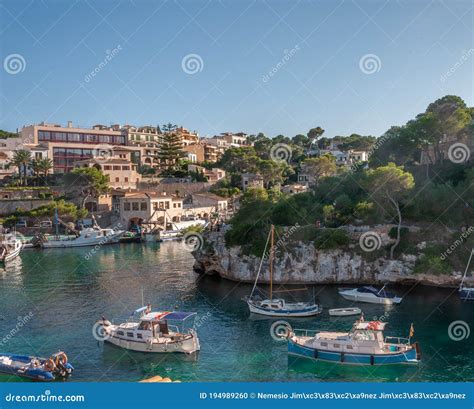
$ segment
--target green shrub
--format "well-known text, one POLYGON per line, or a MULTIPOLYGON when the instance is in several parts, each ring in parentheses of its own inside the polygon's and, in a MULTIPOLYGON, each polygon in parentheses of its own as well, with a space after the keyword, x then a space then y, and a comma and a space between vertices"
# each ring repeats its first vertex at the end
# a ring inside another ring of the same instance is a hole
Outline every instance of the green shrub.
POLYGON ((339 248, 337 247, 348 245, 350 240, 348 235, 346 231, 341 229, 321 229, 317 232, 317 236, 314 241, 315 247, 319 249, 328 249, 339 248))

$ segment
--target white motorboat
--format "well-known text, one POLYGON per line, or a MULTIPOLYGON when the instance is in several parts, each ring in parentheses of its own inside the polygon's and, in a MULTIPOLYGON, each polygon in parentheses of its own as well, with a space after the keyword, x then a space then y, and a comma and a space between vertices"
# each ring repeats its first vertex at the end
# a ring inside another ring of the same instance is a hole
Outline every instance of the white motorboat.
POLYGON ((198 226, 205 228, 208 223, 206 220, 198 219, 191 220, 187 220, 179 222, 172 222, 168 223, 165 230, 159 231, 158 241, 164 241, 181 240, 183 233, 187 229, 191 227, 198 226))
POLYGON ((200 350, 200 344, 196 331, 192 328, 185 330, 184 325, 185 321, 196 316, 195 312, 151 312, 149 306, 138 308, 127 321, 116 326, 103 318, 95 324, 93 332, 96 337, 122 348, 134 351, 152 353, 173 353, 173 352, 190 354, 200 350), (181 328, 177 325, 171 323, 181 324, 181 328))
POLYGON ((281 298, 273 298, 273 270, 274 248, 274 226, 272 225, 265 247, 252 291, 249 297, 244 298, 248 305, 250 312, 253 313, 262 315, 278 317, 302 317, 313 316, 322 313, 322 307, 314 302, 288 302, 281 298), (269 297, 260 298, 260 299, 254 296, 257 290, 257 285, 269 241, 271 241, 270 250, 269 271, 270 269, 270 286, 269 297))
POLYGON ((119 242, 120 238, 125 232, 124 230, 116 230, 109 228, 104 229, 97 227, 92 228, 86 228, 78 232, 76 236, 58 237, 55 239, 46 238, 42 240, 41 245, 44 248, 55 248, 78 247, 102 245, 117 243, 119 242))
POLYGON ((340 308, 336 309, 330 309, 329 311, 329 315, 332 316, 345 316, 360 315, 361 313, 361 309, 359 308, 340 308))
POLYGON ((351 301, 390 305, 391 304, 400 304, 403 299, 385 290, 385 286, 380 289, 375 288, 370 286, 361 287, 352 289, 339 289, 339 293, 343 298, 351 301))
POLYGON ((19 255, 23 247, 23 242, 13 234, 8 234, 4 236, 3 235, 3 239, 0 243, 0 261, 5 263, 14 259, 19 255))

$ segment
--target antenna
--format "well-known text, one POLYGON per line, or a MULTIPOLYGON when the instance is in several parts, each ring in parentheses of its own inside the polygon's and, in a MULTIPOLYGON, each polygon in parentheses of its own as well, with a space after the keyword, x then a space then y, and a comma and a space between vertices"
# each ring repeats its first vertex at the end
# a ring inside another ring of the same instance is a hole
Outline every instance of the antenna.
POLYGON ((141 296, 142 302, 142 306, 144 306, 144 291, 142 286, 141 291, 141 296))

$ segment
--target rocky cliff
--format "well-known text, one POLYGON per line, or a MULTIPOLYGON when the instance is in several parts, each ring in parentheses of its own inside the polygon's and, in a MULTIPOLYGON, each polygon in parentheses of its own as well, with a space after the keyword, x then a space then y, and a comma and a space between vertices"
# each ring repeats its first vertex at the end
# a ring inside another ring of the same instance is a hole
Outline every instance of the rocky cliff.
MULTIPOLYGON (((375 284, 396 283, 403 284, 420 283, 428 285, 447 287, 458 287, 462 274, 461 272, 454 272, 450 275, 414 274, 413 270, 416 259, 415 255, 403 256, 397 260, 389 260, 385 258, 380 258, 373 261, 368 261, 355 252, 347 250, 317 250, 312 243, 295 242, 284 252, 278 252, 274 265, 273 281, 277 283, 296 284, 302 283, 315 284, 363 284, 368 283, 375 284)), ((257 257, 242 254, 240 246, 226 248, 222 233, 212 232, 206 234, 206 246, 194 252, 195 259, 194 270, 200 274, 217 275, 225 279, 243 282, 254 282, 261 259, 257 257)), ((259 282, 269 282, 268 264, 265 260, 259 282)), ((466 285, 473 285, 474 282, 467 282, 466 285)))

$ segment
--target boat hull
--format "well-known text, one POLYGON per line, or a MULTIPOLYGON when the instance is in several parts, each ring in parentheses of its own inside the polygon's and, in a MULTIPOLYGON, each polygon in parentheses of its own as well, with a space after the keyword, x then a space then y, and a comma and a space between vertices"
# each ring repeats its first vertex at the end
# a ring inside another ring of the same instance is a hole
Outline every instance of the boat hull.
POLYGON ((20 245, 19 247, 8 253, 7 253, 2 261, 5 262, 11 261, 12 260, 19 256, 20 252, 21 252, 22 248, 20 245))
POLYGON ((152 343, 144 341, 132 340, 128 340, 115 335, 110 335, 105 341, 116 346, 133 351, 147 353, 181 353, 190 354, 200 350, 200 346, 198 338, 193 331, 188 338, 180 341, 157 342, 155 339, 152 343))
POLYGON ((329 315, 332 316, 350 316, 357 315, 361 314, 361 309, 357 308, 349 308, 345 309, 341 308, 343 309, 333 309, 329 310, 329 315))
POLYGON ((288 342, 288 354, 291 355, 310 359, 350 365, 370 365, 409 364, 415 364, 419 362, 417 358, 417 352, 415 347, 408 351, 404 352, 381 354, 374 354, 352 353, 322 350, 300 345, 289 339, 288 342))
POLYGON ((299 310, 276 310, 264 308, 261 308, 251 302, 247 302, 251 313, 253 313, 267 316, 280 317, 305 317, 312 316, 320 314, 322 310, 319 306, 315 306, 311 308, 303 308, 299 310))

